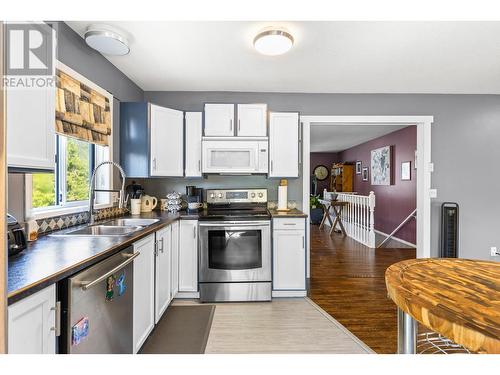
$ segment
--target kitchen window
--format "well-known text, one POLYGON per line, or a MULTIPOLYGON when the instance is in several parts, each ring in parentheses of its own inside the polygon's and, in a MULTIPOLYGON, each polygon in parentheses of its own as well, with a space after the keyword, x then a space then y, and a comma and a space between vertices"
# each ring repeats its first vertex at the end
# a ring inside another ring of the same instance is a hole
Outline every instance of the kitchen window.
MULTIPOLYGON (((26 175, 26 198, 27 218, 40 218, 83 211, 88 210, 89 188, 90 179, 95 166, 103 161, 110 160, 110 147, 97 145, 74 138, 56 135, 55 173, 38 173, 26 175)), ((111 168, 103 165, 98 172, 96 179, 96 186, 100 188, 109 188, 111 184, 111 168)), ((96 207, 103 208, 111 205, 112 200, 110 193, 96 193, 96 207)))

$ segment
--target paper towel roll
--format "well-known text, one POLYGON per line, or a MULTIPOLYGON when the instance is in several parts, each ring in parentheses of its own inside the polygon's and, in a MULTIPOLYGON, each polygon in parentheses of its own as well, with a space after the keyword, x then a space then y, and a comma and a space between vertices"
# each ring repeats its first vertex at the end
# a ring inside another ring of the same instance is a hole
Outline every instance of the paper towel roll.
POLYGON ((286 210, 287 208, 287 186, 278 186, 278 210, 286 210))

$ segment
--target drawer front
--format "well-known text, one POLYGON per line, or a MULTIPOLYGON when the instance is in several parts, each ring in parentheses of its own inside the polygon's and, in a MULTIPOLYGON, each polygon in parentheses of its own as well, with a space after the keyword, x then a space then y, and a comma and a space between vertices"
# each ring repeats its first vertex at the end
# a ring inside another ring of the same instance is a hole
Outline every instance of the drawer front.
POLYGON ((303 218, 277 218, 273 219, 273 229, 278 230, 301 230, 305 229, 305 219, 303 218))

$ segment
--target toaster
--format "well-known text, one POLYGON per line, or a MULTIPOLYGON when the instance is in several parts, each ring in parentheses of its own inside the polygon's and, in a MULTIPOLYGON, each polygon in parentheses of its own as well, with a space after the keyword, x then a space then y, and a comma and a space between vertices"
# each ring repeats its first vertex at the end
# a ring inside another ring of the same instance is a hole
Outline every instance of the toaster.
POLYGON ((8 256, 12 256, 17 254, 23 251, 27 246, 27 244, 25 232, 14 216, 7 214, 8 232, 7 230, 8 242, 8 256))

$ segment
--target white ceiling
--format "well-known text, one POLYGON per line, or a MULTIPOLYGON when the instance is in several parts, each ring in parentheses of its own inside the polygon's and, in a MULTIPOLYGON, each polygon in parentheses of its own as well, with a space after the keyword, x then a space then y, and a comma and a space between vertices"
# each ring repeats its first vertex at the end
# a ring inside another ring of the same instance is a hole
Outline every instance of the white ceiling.
MULTIPOLYGON (((129 36, 131 51, 128 56, 107 58, 145 91, 240 91, 350 93, 500 93, 500 22, 338 22, 229 22, 121 22, 106 23, 124 31, 129 36), (253 37, 263 28, 272 25, 285 26, 295 37, 295 46, 285 55, 272 57, 259 55, 252 47, 253 37)), ((81 36, 90 22, 67 22, 81 36)))
POLYGON ((316 125, 312 124, 310 132, 310 152, 340 152, 355 146, 406 127, 407 125, 396 126, 392 125, 351 125, 347 126, 337 125, 316 125))

